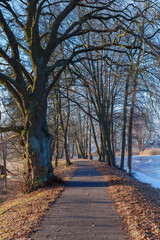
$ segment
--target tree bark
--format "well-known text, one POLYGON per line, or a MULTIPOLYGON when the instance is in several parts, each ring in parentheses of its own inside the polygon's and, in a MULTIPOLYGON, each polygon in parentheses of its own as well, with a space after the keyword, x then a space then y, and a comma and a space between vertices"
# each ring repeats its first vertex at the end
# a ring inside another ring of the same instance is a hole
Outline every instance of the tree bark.
POLYGON ((130 72, 131 68, 129 71, 129 73, 126 80, 125 91, 124 103, 123 110, 123 120, 122 135, 122 143, 121 158, 121 165, 120 167, 122 171, 124 168, 124 162, 125 152, 126 136, 126 131, 127 115, 127 102, 128 96, 129 80, 130 74, 131 70, 130 72))
POLYGON ((92 118, 90 118, 91 122, 91 124, 93 135, 94 140, 95 144, 98 157, 98 161, 101 161, 101 155, 97 140, 97 139, 94 126, 92 118))
POLYGON ((91 118, 90 116, 89 123, 90 123, 89 126, 89 140, 88 153, 88 159, 92 160, 91 146, 91 118))
POLYGON ((132 101, 130 111, 129 119, 128 134, 128 157, 127 168, 127 172, 130 176, 132 173, 132 168, 131 170, 132 164, 132 134, 133 122, 134 108, 136 97, 137 81, 137 79, 135 79, 134 82, 133 90, 132 101))
POLYGON ((2 141, 2 155, 3 159, 4 173, 4 188, 6 191, 7 187, 7 178, 6 163, 7 151, 5 141, 4 143, 2 138, 1 137, 2 141))
POLYGON ((52 184, 54 175, 53 174, 53 167, 51 161, 50 146, 53 138, 51 134, 49 134, 46 119, 46 105, 41 107, 40 104, 36 103, 32 101, 26 115, 26 119, 25 128, 22 133, 22 137, 24 144, 25 150, 24 154, 25 166, 25 171, 24 175, 25 179, 25 191, 29 191, 41 186, 48 184, 52 184))
POLYGON ((100 145, 101 153, 101 159, 98 160, 100 161, 106 162, 106 154, 105 149, 104 140, 101 127, 100 128, 100 133, 101 147, 100 145))
MULTIPOLYGON (((133 121, 134 113, 134 109, 136 98, 136 94, 138 82, 139 66, 140 59, 141 55, 141 48, 140 48, 136 62, 135 67, 136 65, 135 71, 135 75, 133 79, 133 88, 132 99, 130 113, 129 119, 128 134, 128 158, 127 167, 127 171, 131 176, 132 174, 132 168, 131 170, 132 164, 132 135, 133 121)), ((140 42, 140 46, 142 47, 142 39, 140 42)))
POLYGON ((111 104, 112 102, 111 107, 111 115, 110 120, 111 134, 111 146, 114 158, 115 158, 115 153, 114 138, 114 123, 113 119, 114 115, 114 106, 115 96, 112 95, 112 99, 111 104))
POLYGON ((65 156, 66 162, 66 166, 70 166, 71 164, 68 150, 68 145, 67 138, 67 134, 65 134, 64 137, 64 146, 65 156))
POLYGON ((85 149, 82 149, 81 145, 78 140, 79 139, 76 139, 76 143, 78 155, 78 158, 83 158, 84 159, 85 158, 84 151, 83 150, 85 149))
POLYGON ((88 152, 89 138, 89 118, 87 115, 86 126, 83 128, 86 128, 85 137, 84 142, 85 156, 86 160, 88 157, 88 152))
POLYGON ((75 144, 73 139, 72 141, 72 151, 71 155, 72 153, 71 158, 74 158, 75 150, 75 144))
MULTIPOLYGON (((56 156, 55 156, 55 167, 57 167, 58 166, 58 158, 59 158, 59 138, 58 138, 58 131, 57 131, 57 136, 56 136, 56 156)), ((58 130, 58 129, 57 129, 58 130)))
POLYGON ((114 167, 115 167, 115 158, 113 152, 112 153, 111 142, 110 137, 108 131, 107 123, 103 121, 101 123, 102 133, 103 143, 105 147, 105 153, 107 154, 105 154, 107 158, 108 165, 110 165, 114 167))

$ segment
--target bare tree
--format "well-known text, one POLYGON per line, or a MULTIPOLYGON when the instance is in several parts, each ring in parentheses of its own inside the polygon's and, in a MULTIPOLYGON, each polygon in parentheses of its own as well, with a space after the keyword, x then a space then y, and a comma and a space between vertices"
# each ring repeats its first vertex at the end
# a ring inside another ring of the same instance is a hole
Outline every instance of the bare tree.
POLYGON ((3 60, 2 63, 3 67, 0 73, 0 83, 5 86, 12 95, 16 102, 25 120, 25 126, 18 125, 7 128, 1 128, 1 131, 17 131, 21 136, 25 150, 24 156, 25 168, 25 175, 26 189, 29 190, 38 186, 53 182, 53 168, 51 163, 50 146, 53 138, 48 129, 46 120, 47 98, 50 92, 66 67, 78 54, 96 49, 92 46, 87 49, 84 45, 80 45, 75 42, 69 50, 68 54, 65 59, 59 58, 57 50, 60 45, 64 42, 75 40, 79 36, 95 30, 84 28, 82 27, 88 19, 95 18, 97 14, 101 12, 112 4, 112 2, 102 3, 94 2, 98 8, 92 9, 92 4, 87 4, 88 6, 86 14, 80 11, 85 8, 85 4, 78 4, 82 1, 75 0, 63 2, 51 1, 17 1, 15 6, 13 1, 1 1, 0 19, 1 35, 3 39, 3 43, 0 48, 0 56, 3 60), (67 19, 76 7, 79 14, 73 16, 73 22, 68 23, 67 19), (4 70, 6 65, 12 70, 12 74, 8 75, 4 70), (54 76, 53 80, 49 78, 52 72, 54 76), (20 16, 19 12, 23 13, 20 16), (62 25, 65 26, 63 30, 62 25), (50 61, 52 58, 52 64, 50 61))
MULTIPOLYGON (((140 49, 134 40, 131 45, 123 41, 123 37, 127 34, 134 36, 145 41, 153 52, 157 52, 157 44, 151 41, 158 31, 155 29, 154 34, 149 36, 147 31, 145 36, 139 29, 133 29, 134 24, 140 16, 143 16, 145 11, 153 5, 152 1, 147 1, 146 7, 142 10, 139 1, 134 1, 135 4, 129 4, 124 1, 115 0, 111 1, 95 0, 86 1, 76 0, 67 1, 35 0, 34 1, 28 0, 24 1, 20 0, 14 1, 1 0, 0 3, 0 26, 1 36, 0 57, 1 61, 0 82, 12 95, 24 119, 24 125, 19 124, 10 126, 5 128, 1 127, 0 131, 14 131, 20 134, 24 148, 25 176, 26 190, 30 190, 42 185, 51 183, 53 180, 53 169, 51 161, 50 147, 53 137, 49 132, 46 118, 47 110, 47 98, 56 83, 60 78, 62 73, 69 64, 79 62, 86 58, 83 53, 101 50, 119 52, 120 49, 140 49), (79 37, 84 35, 90 38, 89 44, 84 43, 79 37), (98 37, 104 32, 107 36, 107 41, 103 42, 98 37), (62 57, 60 48, 63 48, 64 53, 62 57), (100 22, 102 27, 98 28, 100 22)), ((104 119, 105 114, 101 107, 101 123, 103 130, 103 136, 109 158, 113 166, 114 163, 113 145, 109 138, 110 134, 109 129, 110 122, 108 118, 104 119)), ((148 17, 148 22, 152 22, 153 18, 148 17)), ((110 107, 108 98, 106 102, 110 107)))

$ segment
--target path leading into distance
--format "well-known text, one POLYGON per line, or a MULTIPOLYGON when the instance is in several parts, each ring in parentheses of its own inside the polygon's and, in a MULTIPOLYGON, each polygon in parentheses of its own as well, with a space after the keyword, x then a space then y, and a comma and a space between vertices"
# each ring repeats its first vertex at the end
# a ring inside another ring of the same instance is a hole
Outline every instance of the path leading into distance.
POLYGON ((42 240, 46 239, 53 240, 98 240, 124 240, 129 239, 123 231, 121 222, 118 215, 115 210, 114 205, 111 199, 107 190, 107 185, 98 171, 91 165, 89 161, 83 160, 78 162, 78 167, 74 175, 71 180, 66 187, 64 191, 61 195, 47 212, 42 222, 38 231, 33 235, 31 239, 38 240, 42 240))

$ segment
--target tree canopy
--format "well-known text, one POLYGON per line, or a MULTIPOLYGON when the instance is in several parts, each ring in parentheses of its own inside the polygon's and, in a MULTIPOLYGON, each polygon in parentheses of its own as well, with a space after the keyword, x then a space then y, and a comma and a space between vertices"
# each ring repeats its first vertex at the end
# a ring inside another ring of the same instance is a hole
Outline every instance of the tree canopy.
MULTIPOLYGON (((25 176, 26 188, 31 189, 41 185, 50 183, 53 179, 53 170, 51 159, 50 146, 54 137, 49 132, 47 122, 47 99, 66 70, 70 72, 71 76, 80 80, 86 88, 89 100, 94 107, 95 113, 100 125, 105 151, 109 164, 115 166, 114 142, 113 133, 116 125, 113 114, 119 94, 120 88, 126 86, 126 91, 124 109, 126 108, 129 84, 132 98, 131 102, 130 119, 130 129, 132 133, 133 115, 139 75, 142 82, 147 86, 146 79, 144 75, 148 68, 147 58, 150 57, 152 64, 159 59, 159 3, 150 0, 144 1, 123 1, 115 0, 111 1, 95 0, 86 1, 76 0, 66 1, 34 0, 19 0, 13 1, 1 0, 0 5, 0 59, 1 63, 0 74, 0 84, 4 86, 11 94, 15 101, 24 119, 23 124, 19 123, 5 127, 1 127, 0 131, 15 131, 19 133, 21 137, 21 141, 24 148, 25 176), (87 77, 88 75, 90 79, 88 82, 87 77)), ((60 113, 60 119, 63 130, 64 130, 62 115, 60 113)), ((126 126, 125 114, 124 110, 124 126, 126 126)), ((88 104, 88 110, 92 107, 88 104)), ((123 133, 125 136, 125 127, 123 133)))

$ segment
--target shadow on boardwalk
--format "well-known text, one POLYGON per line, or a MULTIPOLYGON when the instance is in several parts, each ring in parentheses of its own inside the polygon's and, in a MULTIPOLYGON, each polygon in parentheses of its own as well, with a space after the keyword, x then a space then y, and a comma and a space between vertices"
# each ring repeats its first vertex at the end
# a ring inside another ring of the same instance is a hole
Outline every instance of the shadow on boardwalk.
POLYGON ((65 190, 57 201, 52 206, 46 214, 40 226, 38 231, 32 236, 32 239, 39 240, 49 239, 56 240, 68 240, 72 239, 77 240, 90 240, 94 238, 96 240, 101 240, 105 239, 112 240, 120 240, 129 239, 123 231, 121 222, 115 210, 114 205, 107 191, 107 185, 100 174, 93 166, 89 164, 89 161, 83 160, 78 162, 78 166, 77 170, 75 174, 71 180, 67 185, 65 190))

